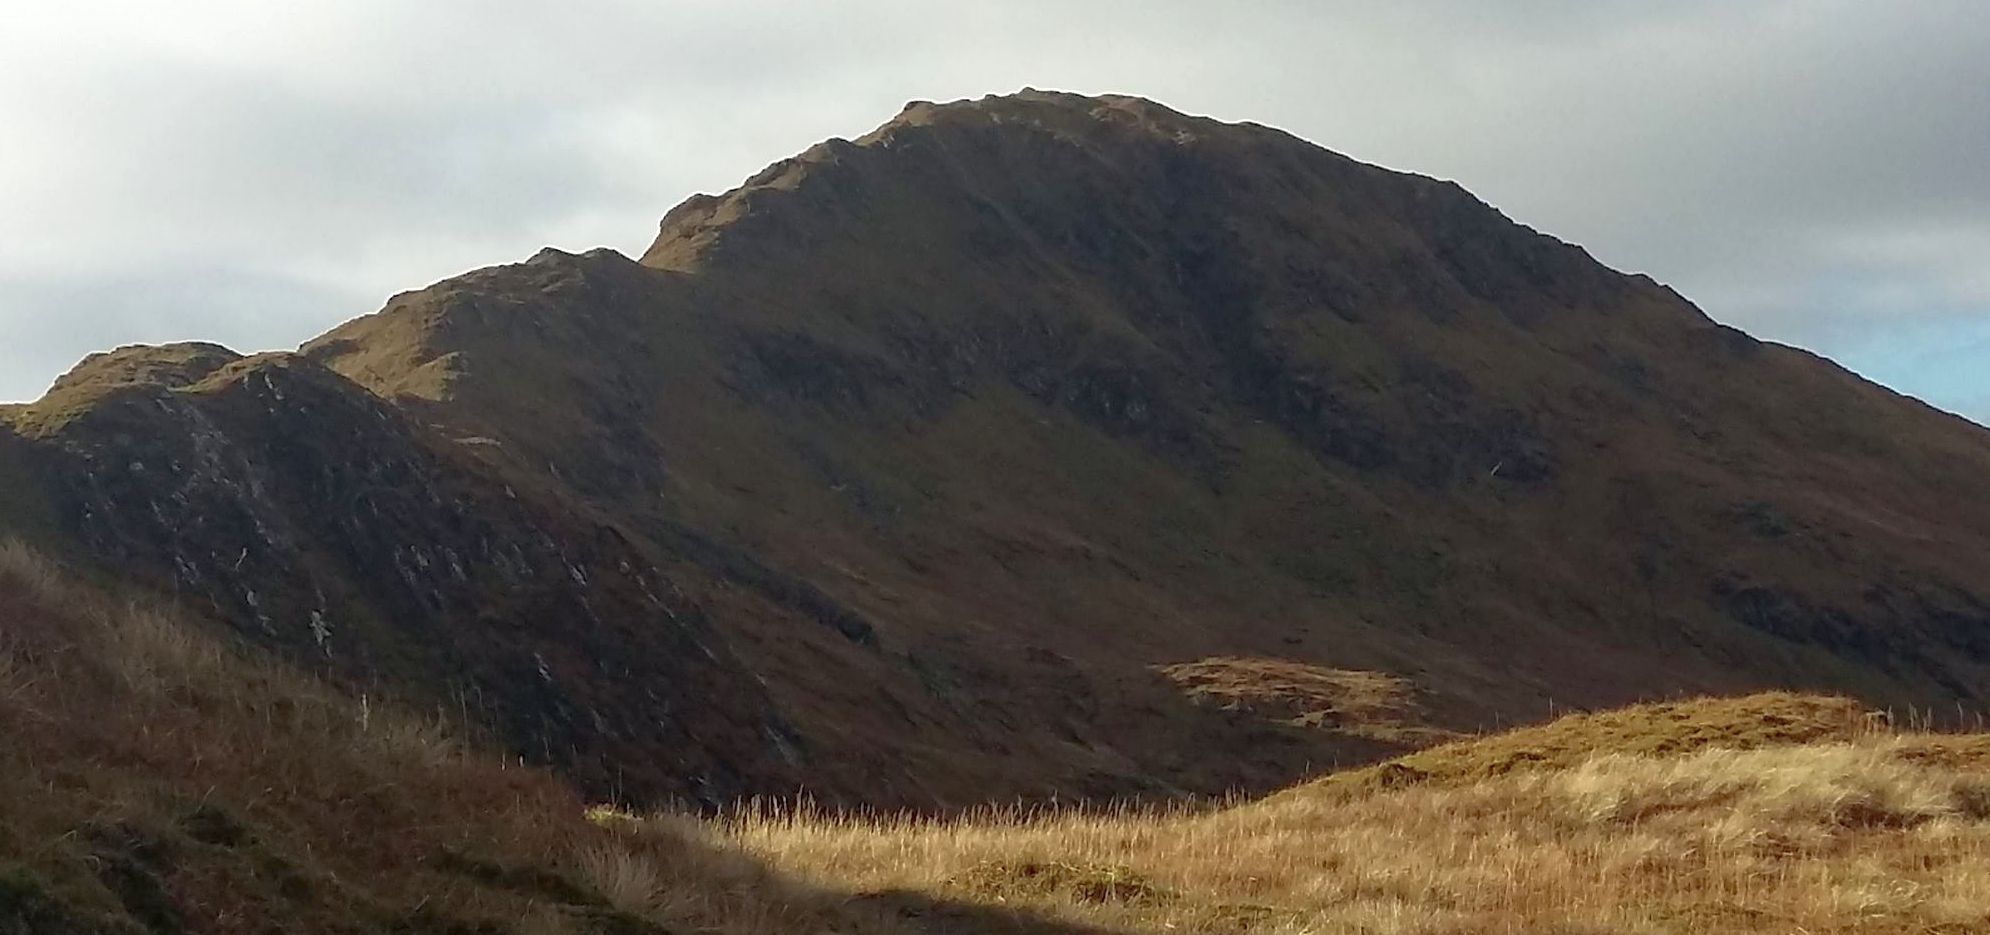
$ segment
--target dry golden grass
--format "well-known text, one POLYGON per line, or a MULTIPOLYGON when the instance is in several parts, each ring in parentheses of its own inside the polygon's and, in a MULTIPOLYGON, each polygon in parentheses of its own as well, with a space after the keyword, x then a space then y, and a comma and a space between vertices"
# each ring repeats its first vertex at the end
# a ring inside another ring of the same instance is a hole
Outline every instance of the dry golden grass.
POLYGON ((15 544, 0 547, 0 757, 0 931, 121 932, 136 921, 160 931, 236 931, 281 905, 288 931, 336 931, 341 915, 386 924, 429 898, 432 918, 458 911, 471 918, 501 903, 433 863, 443 852, 475 846, 501 855, 535 847, 549 827, 537 814, 572 814, 566 792, 543 778, 472 758, 423 734, 420 722, 389 710, 372 717, 354 700, 273 663, 251 657, 155 608, 123 602, 70 581, 60 569, 15 544))
POLYGON ((1191 699, 1228 710, 1243 711, 1293 726, 1330 731, 1414 747, 1456 737, 1456 733, 1426 725, 1426 715, 1409 680, 1379 672, 1328 668, 1285 659, 1220 656, 1158 667, 1157 672, 1175 684, 1191 699))
POLYGON ((1441 933, 1445 932, 1990 932, 1990 744, 1981 739, 1876 732, 1845 701, 1772 695, 1634 709, 1486 739, 1477 760, 1461 745, 1436 762, 1500 762, 1512 750, 1584 734, 1677 752, 1593 752, 1563 763, 1546 754, 1526 768, 1385 788, 1370 784, 1315 784, 1264 801, 1208 813, 1071 815, 993 813, 956 820, 864 819, 811 813, 739 815, 724 827, 724 838, 750 855, 815 886, 881 894, 906 893, 1027 910, 1070 925, 1129 931, 1441 933), (1737 728, 1731 745, 1702 731, 1713 722, 1737 728), (1627 739, 1618 732, 1639 722, 1664 736, 1627 739), (1805 744, 1777 741, 1786 731, 1826 738, 1805 744))
POLYGON ((1325 791, 1349 794, 1407 785, 1463 785, 1518 772, 1576 767, 1602 751, 1661 756, 1684 754, 1712 747, 1747 749, 1769 746, 1853 740, 1887 727, 1886 721, 1849 698, 1780 693, 1768 693, 1738 698, 1701 698, 1568 716, 1543 724, 1438 745, 1372 766, 1335 773, 1285 794, 1315 794, 1325 791))
POLYGON ((990 816, 956 821, 862 820, 820 815, 741 817, 725 833, 747 853, 819 885, 882 893, 904 891, 1032 909, 1069 922, 1126 930, 1378 932, 1513 931, 1673 932, 1809 932, 1990 931, 1990 774, 1924 765, 1911 756, 1915 738, 1876 738, 1855 743, 1701 752, 1674 758, 1606 755, 1574 769, 1526 773, 1463 786, 1385 790, 1362 797, 1296 796, 1208 815, 990 816))

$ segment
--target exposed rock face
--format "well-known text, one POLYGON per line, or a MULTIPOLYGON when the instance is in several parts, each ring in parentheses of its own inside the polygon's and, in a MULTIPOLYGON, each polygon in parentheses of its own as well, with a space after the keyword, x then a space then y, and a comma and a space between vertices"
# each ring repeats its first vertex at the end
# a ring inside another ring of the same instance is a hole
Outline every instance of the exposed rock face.
POLYGON ((1990 654, 1990 505, 1972 493, 1990 469, 1990 435, 1804 354, 1716 325, 1670 290, 1508 220, 1455 185, 1365 166, 1270 129, 1189 118, 1143 100, 1029 93, 984 101, 915 105, 867 137, 822 144, 722 196, 699 196, 670 212, 643 259, 551 251, 404 295, 289 356, 235 361, 205 351, 119 352, 9 419, 27 439, 64 533, 93 553, 210 601, 250 635, 365 679, 428 691, 454 677, 481 694, 505 740, 616 793, 702 797, 809 790, 829 799, 926 806, 1021 794, 1109 795, 1267 785, 1393 749, 1389 740, 1659 694, 1793 685, 1945 707, 1982 703, 1990 654), (1414 692, 1425 726, 1254 717, 1238 706, 1196 704, 1162 673, 1212 658, 1268 660, 1251 671, 1329 671, 1414 692))
POLYGON ((725 653, 695 608, 610 525, 508 489, 390 405, 312 361, 293 355, 210 358, 207 373, 123 353, 90 361, 56 387, 57 397, 96 391, 74 418, 43 436, 39 471, 77 543, 118 571, 149 580, 239 626, 247 636, 368 685, 475 712, 520 753, 560 766, 599 790, 620 788, 717 804, 784 773, 786 765, 762 753, 768 739, 787 731, 750 675, 725 653))

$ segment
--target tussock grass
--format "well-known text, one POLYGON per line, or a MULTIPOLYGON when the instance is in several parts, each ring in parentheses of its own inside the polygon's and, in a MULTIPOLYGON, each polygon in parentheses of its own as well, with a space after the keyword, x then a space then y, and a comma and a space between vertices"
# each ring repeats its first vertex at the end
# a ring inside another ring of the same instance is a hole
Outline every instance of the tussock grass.
POLYGON ((1463 785, 1518 772, 1574 768, 1600 753, 1679 755, 1709 748, 1748 749, 1770 746, 1845 741, 1889 729, 1885 719, 1849 698, 1777 693, 1767 693, 1739 698, 1701 698, 1568 716, 1543 724, 1442 744, 1369 767, 1332 774, 1285 795, 1331 792, 1354 794, 1407 785, 1463 785))
POLYGON ((1072 924, 1130 931, 1336 932, 1990 932, 1990 773, 1983 740, 1879 732, 1847 701, 1772 695, 1633 709, 1460 744, 1428 764, 1461 764, 1457 771, 1390 788, 1370 781, 1313 784, 1260 802, 1208 813, 1067 815, 1011 812, 940 821, 752 811, 733 817, 723 835, 746 853, 819 886, 877 893, 915 892, 1026 909, 1072 924), (1634 753, 1598 746, 1580 758, 1560 745, 1577 736, 1614 739, 1634 753), (1487 769, 1517 749, 1549 750, 1525 768, 1487 769), (1736 728, 1726 744, 1707 729, 1716 723, 1736 728), (1633 724, 1647 725, 1654 735, 1630 736, 1633 724))
MULTIPOLYGON (((116 598, 76 583, 62 569, 16 544, 0 544, 0 717, 0 867, 27 881, 79 931, 120 931, 135 918, 154 928, 204 930, 199 922, 267 913, 280 904, 292 931, 330 930, 338 915, 386 918, 421 901, 409 888, 427 883, 441 896, 432 915, 472 889, 423 867, 435 852, 473 842, 514 849, 544 832, 531 821, 506 820, 516 810, 566 811, 559 786, 409 736, 419 723, 392 711, 370 719, 353 699, 271 662, 258 659, 156 607, 116 598), (426 823, 420 834, 396 826, 426 823), (134 891, 150 894, 134 909, 134 891), (332 881, 367 881, 361 888, 332 881)), ((0 905, 0 931, 5 929, 20 906, 0 905)))
POLYGON ((47 602, 67 595, 68 589, 56 566, 22 543, 11 540, 0 540, 0 582, 10 587, 20 597, 39 602, 47 602))
MULTIPOLYGON (((603 827, 565 783, 460 743, 444 722, 339 691, 245 650, 159 606, 103 594, 21 546, 0 543, 0 931, 56 935, 110 932, 460 933, 538 935, 683 932, 758 933, 854 929, 840 898, 781 885, 772 872, 667 820, 603 827)), ((897 931, 882 921, 869 930, 897 931)))

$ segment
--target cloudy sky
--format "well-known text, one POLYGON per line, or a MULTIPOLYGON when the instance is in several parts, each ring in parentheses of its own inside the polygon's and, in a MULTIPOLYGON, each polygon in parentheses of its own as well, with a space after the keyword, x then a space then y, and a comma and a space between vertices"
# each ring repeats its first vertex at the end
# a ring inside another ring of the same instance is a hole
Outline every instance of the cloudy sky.
POLYGON ((11 6, 0 47, 0 400, 31 398, 85 352, 125 343, 204 337, 246 350, 293 346, 401 290, 551 246, 641 251, 663 212, 693 191, 719 191, 823 137, 860 135, 913 99, 943 100, 1030 87, 1141 94, 1190 112, 1275 125, 1361 159, 1456 180, 1516 218, 1586 246, 1606 262, 1668 281, 1723 321, 1825 353, 1870 377, 1981 421, 1990 421, 1990 26, 1981 0, 1563 0, 1340 2, 1329 0, 1012 0, 942 5, 870 0, 581 0, 564 4, 453 0, 151 0, 11 6))

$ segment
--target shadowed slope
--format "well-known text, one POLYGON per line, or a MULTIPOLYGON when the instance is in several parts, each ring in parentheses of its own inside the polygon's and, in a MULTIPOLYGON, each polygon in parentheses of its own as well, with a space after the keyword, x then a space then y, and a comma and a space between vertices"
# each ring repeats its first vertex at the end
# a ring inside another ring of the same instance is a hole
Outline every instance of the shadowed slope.
POLYGON ((128 581, 169 591, 305 666, 337 674, 359 690, 476 713, 524 757, 560 766, 602 796, 620 793, 717 802, 798 782, 768 744, 783 728, 762 695, 679 593, 608 524, 507 487, 475 466, 459 447, 318 364, 298 356, 216 357, 194 372, 149 366, 124 353, 84 364, 43 401, 15 416, 35 443, 21 454, 22 468, 62 510, 73 545, 103 559, 128 581), (698 719, 664 720, 657 712, 703 705, 698 719))

